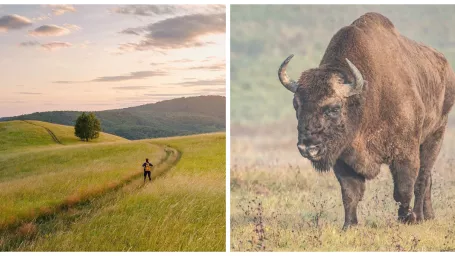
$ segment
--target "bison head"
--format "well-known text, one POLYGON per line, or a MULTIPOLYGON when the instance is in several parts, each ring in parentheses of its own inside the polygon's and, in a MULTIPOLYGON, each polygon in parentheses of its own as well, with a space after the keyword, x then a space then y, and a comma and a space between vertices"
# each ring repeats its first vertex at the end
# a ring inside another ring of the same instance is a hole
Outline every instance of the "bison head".
POLYGON ((334 164, 336 160, 349 143, 354 139, 355 133, 358 129, 360 113, 363 103, 361 93, 363 88, 366 83, 363 78, 359 70, 347 59, 345 65, 333 66, 323 65, 318 68, 308 70, 302 73, 301 77, 297 82, 290 79, 286 73, 286 68, 293 55, 290 55, 281 65, 278 72, 279 78, 284 87, 294 93, 293 105, 295 109, 298 122, 298 139, 297 146, 302 156, 309 159, 317 171, 328 171, 334 164))

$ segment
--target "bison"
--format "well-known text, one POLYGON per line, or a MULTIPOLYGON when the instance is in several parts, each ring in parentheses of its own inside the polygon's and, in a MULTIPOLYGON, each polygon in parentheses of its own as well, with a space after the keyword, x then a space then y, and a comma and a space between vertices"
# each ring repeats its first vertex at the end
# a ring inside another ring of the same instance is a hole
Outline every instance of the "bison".
POLYGON ((351 24, 340 29, 332 38, 318 67, 302 72, 298 81, 291 80, 286 73, 286 68, 293 55, 289 56, 280 66, 278 72, 279 79, 284 87, 294 93, 293 104, 298 122, 298 138, 297 147, 303 157, 308 158, 317 171, 328 171, 332 168, 340 184, 345 214, 344 229, 357 224, 357 207, 364 194, 366 181, 377 177, 382 164, 388 165, 392 174, 394 183, 394 200, 399 203, 398 220, 408 224, 434 218, 431 199, 432 168, 440 150, 450 111, 455 99, 455 75, 445 56, 432 48, 412 40, 400 34, 389 19, 378 13, 366 13, 351 24), (410 205, 414 193, 415 199, 414 208, 410 205))

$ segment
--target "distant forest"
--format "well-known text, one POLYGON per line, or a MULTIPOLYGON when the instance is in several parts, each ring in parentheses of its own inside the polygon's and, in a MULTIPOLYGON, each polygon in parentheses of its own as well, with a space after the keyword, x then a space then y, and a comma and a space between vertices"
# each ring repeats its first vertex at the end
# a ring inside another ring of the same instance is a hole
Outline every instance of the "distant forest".
POLYGON ((444 54, 454 68, 455 64, 455 5, 449 5, 353 5, 233 5, 231 9, 231 122, 238 123, 248 123, 269 122, 291 117, 294 111, 292 107, 292 94, 284 90, 277 79, 277 70, 282 61, 291 53, 296 54, 287 72, 292 76, 297 78, 303 70, 317 66, 332 36, 342 27, 350 24, 356 19, 367 12, 379 12, 391 20, 400 33, 416 41, 424 43, 436 49, 444 54))
MULTIPOLYGON (((130 108, 100 111, 94 112, 101 122, 102 131, 123 137, 129 139, 140 139, 204 133, 219 131, 225 131, 226 98, 223 96, 199 96, 195 97, 180 98, 163 101, 153 104, 148 104, 130 108)), ((75 111, 53 111, 49 112, 39 112, 27 115, 18 116, 14 117, 0 118, 0 121, 17 120, 36 120, 66 125, 74 126, 76 119, 83 112, 75 111)))

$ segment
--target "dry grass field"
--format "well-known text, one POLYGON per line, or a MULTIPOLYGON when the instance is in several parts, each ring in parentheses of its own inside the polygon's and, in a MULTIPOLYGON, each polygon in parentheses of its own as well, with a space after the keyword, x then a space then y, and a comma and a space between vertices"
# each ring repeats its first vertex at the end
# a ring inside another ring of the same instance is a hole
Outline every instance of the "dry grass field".
POLYGON ((216 133, 177 137, 131 141, 104 133, 97 139, 88 143, 77 141, 72 127, 40 122, 13 121, 0 123, 0 184, 0 251, 225 251, 226 190, 225 133, 216 133), (141 165, 146 157, 155 165, 152 169, 152 181, 143 181, 141 165))
POLYGON ((455 130, 451 129, 446 134, 444 145, 434 170, 432 196, 436 219, 416 225, 404 225, 396 221, 398 207, 393 199, 393 185, 392 178, 387 166, 383 166, 380 174, 376 179, 368 181, 364 199, 360 202, 358 212, 360 225, 345 232, 341 230, 344 219, 344 213, 341 197, 341 190, 333 172, 319 173, 313 170, 309 161, 301 157, 295 145, 296 141, 295 119, 267 126, 267 128, 232 125, 231 131, 231 251, 455 251, 455 155, 455 130))

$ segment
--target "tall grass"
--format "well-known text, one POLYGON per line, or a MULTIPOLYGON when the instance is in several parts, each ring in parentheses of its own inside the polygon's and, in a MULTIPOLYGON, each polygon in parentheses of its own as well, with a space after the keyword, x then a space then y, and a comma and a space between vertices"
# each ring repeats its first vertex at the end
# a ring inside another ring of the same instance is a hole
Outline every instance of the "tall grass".
POLYGON ((29 219, 35 217, 44 210, 54 208, 66 202, 77 201, 91 194, 99 193, 105 189, 111 187, 132 175, 136 175, 142 172, 141 165, 146 157, 150 158, 152 162, 157 162, 166 155, 163 149, 149 143, 122 143, 118 144, 85 146, 70 146, 57 150, 46 150, 30 151, 24 154, 0 162, 0 171, 2 175, 0 179, 0 201, 4 202, 0 206, 0 226, 5 226, 23 219, 29 219))
POLYGON ((360 202, 358 211, 359 226, 344 232, 341 229, 344 219, 344 212, 341 197, 341 190, 333 172, 317 173, 308 161, 302 158, 295 147, 292 124, 258 129, 256 135, 243 136, 239 130, 232 139, 231 148, 231 250, 236 251, 455 251, 455 214, 453 210, 455 206, 455 164, 453 157, 455 134, 452 129, 447 133, 442 151, 433 173, 433 189, 432 196, 436 219, 415 225, 402 225, 396 220, 398 207, 393 198, 393 183, 391 175, 387 167, 383 167, 379 176, 373 180, 368 181, 364 199, 360 202))
POLYGON ((36 223, 32 237, 15 244, 14 250, 37 251, 224 251, 225 245, 225 134, 209 134, 175 138, 137 141, 136 145, 153 144, 177 149, 181 153, 179 162, 166 173, 163 168, 152 170, 153 181, 144 184, 141 177, 122 189, 104 196, 75 211, 63 214, 58 218, 46 223, 36 223))

